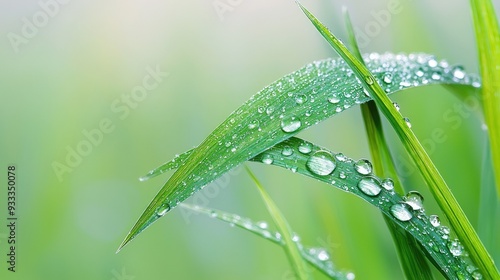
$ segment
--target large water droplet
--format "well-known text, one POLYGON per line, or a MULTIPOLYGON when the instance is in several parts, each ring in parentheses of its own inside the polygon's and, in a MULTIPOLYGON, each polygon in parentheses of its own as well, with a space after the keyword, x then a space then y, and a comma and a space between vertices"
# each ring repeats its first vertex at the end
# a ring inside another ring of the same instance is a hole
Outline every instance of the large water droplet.
POLYGON ((304 154, 309 154, 312 150, 312 144, 307 142, 302 142, 299 146, 298 148, 299 152, 303 153, 304 154))
POLYGON ((466 74, 462 66, 455 66, 452 70, 452 74, 455 79, 461 80, 465 78, 466 74))
POLYGON ((413 216, 409 209, 408 208, 407 204, 403 203, 399 203, 392 205, 390 209, 391 214, 397 219, 401 221, 410 221, 413 216))
POLYGON ((461 244, 458 239, 454 239, 456 240, 453 240, 448 243, 448 247, 453 256, 457 257, 462 255, 464 252, 464 248, 461 244))
POLYGON ((412 209, 416 211, 419 210, 421 210, 423 207, 423 198, 421 194, 419 192, 415 191, 410 191, 404 198, 406 203, 411 206, 412 209))
POLYGON ((332 173, 336 167, 336 165, 335 161, 333 157, 330 152, 324 151, 317 151, 309 158, 306 164, 306 165, 311 172, 317 175, 322 176, 326 176, 332 173))
POLYGON ((369 196, 375 196, 379 195, 382 189, 379 182, 376 179, 368 177, 364 178, 358 182, 358 185, 357 185, 360 190, 360 191, 369 196))
POLYGON ((164 203, 156 210, 156 214, 159 216, 164 216, 170 209, 170 205, 168 203, 164 203))
POLYGON ((268 154, 264 154, 266 155, 263 155, 261 160, 264 164, 268 164, 268 165, 272 164, 274 160, 272 155, 268 154))
POLYGON ((383 79, 384 83, 388 84, 392 83, 392 81, 393 77, 391 73, 386 73, 383 77, 383 79))
POLYGON ((382 185, 383 188, 389 191, 392 191, 394 188, 394 183, 392 179, 388 178, 383 180, 381 185, 382 185))
POLYGON ((354 165, 355 170, 360 174, 363 175, 367 175, 371 174, 372 170, 372 166, 371 162, 365 159, 359 159, 354 165))
POLYGON ((293 116, 291 117, 286 117, 282 120, 281 125, 282 130, 285 132, 289 133, 297 131, 301 126, 301 122, 299 118, 293 116))
POLYGON ((287 145, 288 146, 284 146, 282 151, 282 155, 285 156, 291 156, 293 153, 293 148, 287 145))
POLYGON ((431 215, 429 218, 429 220, 430 222, 433 227, 437 227, 441 225, 441 223, 439 217, 436 215, 431 215))
POLYGON ((257 223, 258 227, 262 229, 266 229, 268 228, 268 224, 266 222, 262 221, 257 223))
POLYGON ((336 104, 340 102, 340 98, 336 95, 338 94, 331 94, 328 98, 328 102, 333 103, 331 104, 336 104))

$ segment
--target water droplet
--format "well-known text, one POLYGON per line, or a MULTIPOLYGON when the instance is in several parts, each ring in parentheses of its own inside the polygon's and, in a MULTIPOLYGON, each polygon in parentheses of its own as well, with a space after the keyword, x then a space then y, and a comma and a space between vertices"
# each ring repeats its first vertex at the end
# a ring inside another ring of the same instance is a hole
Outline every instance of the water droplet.
POLYGON ((371 76, 367 76, 365 77, 365 81, 368 85, 372 85, 374 82, 372 77, 371 76))
POLYGON ((306 164, 306 165, 311 172, 317 175, 322 176, 326 176, 332 173, 336 167, 336 165, 335 161, 333 157, 330 152, 324 151, 317 151, 309 158, 306 164))
POLYGON ((217 215, 216 211, 212 210, 210 212, 210 216, 213 218, 217 217, 217 215))
POLYGON ((296 234, 294 233, 292 236, 292 241, 295 242, 299 242, 300 241, 300 237, 296 234))
POLYGON ((409 209, 408 208, 407 204, 403 203, 399 203, 392 205, 390 209, 391 214, 396 218, 401 221, 410 221, 413 216, 409 209))
POLYGON ((341 171, 343 172, 340 172, 339 177, 342 179, 346 179, 347 178, 347 174, 346 176, 345 172, 341 171))
POLYGON ((383 79, 384 83, 388 84, 392 83, 392 81, 393 77, 391 73, 386 73, 383 77, 383 79))
POLYGON ((229 147, 233 144, 229 141, 228 141, 225 143, 225 147, 229 147))
POLYGON ((340 98, 335 94, 331 94, 328 98, 328 102, 333 103, 331 104, 336 104, 340 102, 340 98))
POLYGON ((258 222, 257 224, 259 228, 263 229, 267 229, 268 228, 268 224, 267 223, 262 221, 263 222, 258 222))
POLYGON ((303 142, 299 145, 298 149, 300 153, 301 152, 303 154, 309 154, 312 150, 312 144, 307 142, 303 142))
POLYGON ((437 60, 436 60, 433 58, 431 59, 427 62, 429 67, 433 68, 437 66, 438 64, 437 60))
POLYGON ((399 112, 400 111, 400 107, 398 103, 394 102, 393 101, 393 105, 395 109, 399 112))
POLYGON ((465 78, 466 74, 462 66, 455 66, 452 70, 452 74, 455 79, 461 80, 465 78))
POLYGON ((407 204, 410 205, 413 210, 418 211, 416 210, 421 210, 423 207, 423 198, 421 194, 419 192, 415 191, 411 191, 404 197, 406 205, 407 204))
POLYGON ((357 185, 360 190, 360 191, 369 196, 375 196, 379 195, 382 189, 379 182, 376 179, 368 177, 364 178, 358 182, 358 185, 357 185))
POLYGON ((167 203, 163 203, 161 206, 160 205, 156 211, 157 215, 160 216, 164 216, 170 209, 170 205, 167 203))
POLYGON ((339 161, 344 162, 348 159, 347 158, 343 153, 339 153, 335 155, 335 158, 339 161))
POLYGON ((354 280, 355 278, 355 274, 351 272, 348 272, 346 275, 346 279, 349 280, 354 280))
POLYGON ((262 160, 261 160, 264 164, 268 164, 268 165, 272 164, 274 160, 272 156, 273 155, 267 154, 266 154, 262 156, 262 160))
POLYGON ((367 175, 371 174, 372 170, 372 166, 371 162, 365 159, 359 159, 354 165, 355 170, 360 174, 363 175, 367 175))
POLYGON ((383 188, 389 191, 393 190, 394 188, 394 183, 392 179, 388 178, 383 180, 381 185, 382 185, 383 188))
POLYGON ((281 125, 282 130, 285 132, 289 133, 297 131, 301 126, 301 122, 299 118, 293 116, 291 117, 286 117, 282 120, 281 125))
POLYGON ((265 107, 259 106, 258 109, 258 113, 264 113, 265 111, 265 107))
POLYGON ((478 280, 479 280, 483 279, 483 277, 481 273, 480 274, 479 270, 477 270, 473 272, 472 275, 473 279, 478 280))
POLYGON ((442 76, 442 72, 440 71, 436 71, 432 73, 431 78, 434 80, 440 80, 442 76))
POLYGON ((406 117, 402 119, 404 120, 404 121, 409 128, 413 127, 412 126, 412 125, 409 118, 406 117))
POLYGON ((266 113, 267 115, 271 115, 274 111, 275 110, 273 106, 270 106, 266 109, 266 113))
POLYGON ((327 251, 326 253, 326 250, 322 249, 321 249, 320 248, 317 254, 317 258, 321 261, 326 261, 330 259, 330 257, 327 251))
POLYGON ((248 128, 252 130, 253 129, 258 128, 260 124, 258 120, 254 120, 248 124, 248 128))
POLYGON ((439 217, 436 215, 431 215, 429 218, 429 220, 430 222, 433 227, 437 227, 441 225, 441 223, 439 217))
POLYGON ((288 146, 284 146, 282 151, 282 155, 285 156, 291 156, 293 153, 293 148, 287 145, 288 146))
POLYGON ((417 73, 415 73, 417 77, 421 77, 424 76, 424 72, 422 68, 420 68, 415 72, 417 73))
POLYGON ((450 230, 448 227, 444 226, 439 226, 437 230, 437 231, 441 236, 445 240, 449 238, 450 230))
POLYGON ((462 255, 464 252, 464 248, 461 244, 458 239, 454 239, 456 240, 451 241, 448 243, 448 247, 453 256, 457 257, 462 255))
POLYGON ((296 103, 300 105, 301 104, 305 103, 307 100, 307 96, 303 94, 298 94, 295 98, 296 103))

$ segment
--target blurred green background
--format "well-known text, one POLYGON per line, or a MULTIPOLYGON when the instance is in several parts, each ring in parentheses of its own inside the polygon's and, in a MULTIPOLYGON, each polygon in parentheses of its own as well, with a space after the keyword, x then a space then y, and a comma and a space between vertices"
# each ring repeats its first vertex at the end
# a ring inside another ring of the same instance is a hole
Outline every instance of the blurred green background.
MULTIPOLYGON (((6 186, 7 165, 17 166, 17 273, 7 272, 6 187, 0 190, 0 279, 108 279, 112 280, 155 279, 289 279, 290 266, 281 248, 240 229, 232 228, 221 222, 177 208, 146 231, 117 255, 116 248, 169 175, 140 183, 137 178, 173 156, 197 145, 236 108, 264 86, 312 61, 335 55, 292 0, 103 1, 41 1, 0 1, 0 93, 0 151, 1 185, 6 186), (149 89, 135 99, 128 99, 145 81, 149 89), (72 158, 71 150, 84 151, 80 159, 72 158), (87 134, 94 134, 94 144, 88 145, 87 134), (96 133, 104 120, 107 132, 96 133), (155 79, 150 79, 151 71, 161 72, 155 79)), ((328 247, 338 268, 354 272, 357 279, 402 279, 402 275, 389 234, 377 210, 351 195, 285 170, 251 163, 251 167, 280 207, 305 245, 328 247)), ((408 0, 370 1, 308 1, 302 2, 336 33, 346 39, 340 7, 348 6, 355 26, 365 36, 361 44, 364 52, 430 52, 455 64, 461 63, 471 72, 478 72, 473 30, 468 1, 412 1, 408 0), (384 18, 390 7, 397 7, 398 12, 384 18)), ((421 139, 432 139, 433 130, 442 129, 447 137, 445 142, 435 144, 430 153, 473 224, 477 224, 478 186, 484 138, 480 119, 474 114, 460 115, 452 110, 462 103, 445 89, 435 86, 412 90, 394 96, 421 139), (460 123, 447 120, 449 114, 460 118, 460 123)), ((256 189, 246 172, 237 172, 207 187, 188 201, 235 213, 257 220, 270 220, 256 189)), ((370 158, 359 108, 354 108, 302 133, 301 137, 355 158, 370 158)), ((428 215, 440 212, 391 131, 387 131, 407 188, 419 190, 425 195, 428 215)), ((326 279, 316 272, 317 279, 326 279)))

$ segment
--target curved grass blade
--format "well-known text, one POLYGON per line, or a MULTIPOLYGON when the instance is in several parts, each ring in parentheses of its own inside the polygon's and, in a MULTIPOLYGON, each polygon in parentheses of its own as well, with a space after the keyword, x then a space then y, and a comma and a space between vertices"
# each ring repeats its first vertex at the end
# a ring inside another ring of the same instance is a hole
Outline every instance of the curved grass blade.
POLYGON ((335 153, 306 141, 293 137, 278 144, 255 157, 252 161, 275 165, 329 184, 340 189, 354 194, 376 207, 401 229, 411 234, 418 242, 428 257, 445 276, 450 279, 472 279, 473 275, 478 276, 479 272, 471 263, 462 245, 450 236, 450 229, 445 226, 441 225, 437 216, 427 216, 423 207, 421 195, 410 191, 404 198, 394 191, 394 182, 389 179, 381 179, 373 174, 371 162, 362 159, 357 161, 352 160, 341 153, 335 153))
MULTIPOLYGON (((372 100, 360 105, 361 110, 364 122, 375 174, 393 179, 396 193, 404 193, 403 187, 398 177, 391 154, 386 141, 379 112, 374 101, 372 100)), ((433 279, 432 273, 424 255, 420 249, 418 243, 411 234, 400 230, 387 216, 383 215, 386 224, 391 233, 402 269, 407 279, 433 279)), ((353 53, 360 62, 364 63, 356 38, 354 30, 347 7, 342 7, 350 45, 353 53)))
POLYGON ((277 228, 282 234, 282 238, 285 244, 284 247, 290 262, 295 272, 296 276, 300 279, 312 279, 308 268, 301 256, 300 251, 299 245, 295 241, 292 230, 286 219, 272 199, 268 194, 263 187, 260 182, 249 168, 245 166, 247 172, 256 185, 269 213, 271 216, 277 228))
POLYGON ((481 93, 483 101, 483 109, 491 146, 493 164, 495 172, 495 178, 498 198, 500 198, 500 66, 500 32, 496 14, 491 1, 487 0, 470 0, 474 24, 480 64, 480 70, 483 82, 482 92, 481 93))
MULTIPOLYGON (((408 121, 396 110, 380 85, 367 67, 350 53, 341 41, 336 38, 329 30, 306 9, 302 5, 296 1, 305 14, 320 33, 333 48, 346 62, 353 71, 355 75, 361 82, 364 88, 376 103, 396 132, 406 150, 413 160, 418 168, 438 204, 445 214, 451 225, 470 253, 473 260, 487 277, 493 279, 500 279, 500 275, 494 264, 492 259, 482 243, 474 229, 438 170, 408 125, 408 121)), ((458 79, 463 77, 464 72, 460 69, 456 69, 453 73, 454 77, 458 79)))
MULTIPOLYGON (((119 247, 118 251, 146 228, 181 202, 234 167, 278 143, 295 135, 301 131, 353 106, 371 100, 363 89, 361 83, 342 59, 327 59, 320 61, 316 61, 276 81, 259 92, 234 112, 205 139, 186 159, 153 199, 119 247)), ((365 56, 365 63, 378 81, 383 84, 386 94, 417 86, 433 84, 455 84, 470 85, 478 81, 472 76, 466 75, 461 79, 456 79, 453 75, 453 68, 443 61, 438 62, 434 56, 423 54, 398 55, 388 54, 372 54, 365 56)), ((155 176, 165 169, 161 167, 152 173, 148 174, 147 179, 155 176)))
MULTIPOLYGON (((268 224, 265 222, 255 222, 250 219, 242 217, 238 215, 218 210, 206 208, 196 205, 181 203, 180 206, 196 212, 204 214, 212 218, 220 220, 253 233, 263 238, 281 246, 285 246, 285 242, 280 232, 274 232, 268 229, 268 224)), ((306 248, 300 243, 300 238, 296 237, 299 241, 295 241, 299 249, 302 258, 306 260, 320 271, 331 279, 340 280, 347 280, 352 279, 352 273, 341 272, 336 270, 328 252, 327 252, 325 248, 306 248)))

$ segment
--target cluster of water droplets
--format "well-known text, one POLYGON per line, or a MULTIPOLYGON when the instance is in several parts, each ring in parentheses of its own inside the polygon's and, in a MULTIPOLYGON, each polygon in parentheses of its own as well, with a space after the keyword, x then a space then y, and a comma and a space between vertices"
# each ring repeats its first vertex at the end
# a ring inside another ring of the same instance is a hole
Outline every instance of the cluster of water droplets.
POLYGON ((420 240, 429 240, 424 245, 435 253, 458 258, 457 263, 449 264, 449 269, 463 274, 465 263, 467 263, 467 270, 470 274, 463 279, 481 279, 479 271, 471 264, 466 251, 458 239, 453 239, 449 228, 441 224, 439 217, 435 215, 426 216, 422 196, 418 191, 411 191, 402 197, 394 192, 394 183, 390 178, 380 179, 373 175, 373 168, 371 162, 365 159, 355 160, 350 159, 341 153, 334 153, 297 138, 291 138, 258 156, 255 160, 259 160, 265 163, 269 162, 312 177, 327 182, 344 190, 357 194, 392 216, 414 235, 421 235, 420 240))

